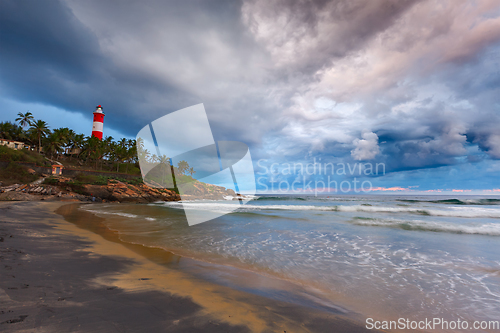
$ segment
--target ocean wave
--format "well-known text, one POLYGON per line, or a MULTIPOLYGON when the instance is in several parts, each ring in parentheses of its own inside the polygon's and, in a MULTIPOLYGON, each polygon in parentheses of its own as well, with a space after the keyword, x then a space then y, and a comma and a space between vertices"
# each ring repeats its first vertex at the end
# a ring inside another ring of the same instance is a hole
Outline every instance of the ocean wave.
POLYGON ((476 218, 500 218, 500 209, 473 207, 450 207, 447 210, 439 209, 417 208, 400 206, 396 207, 352 205, 350 206, 337 206, 337 211, 350 212, 394 213, 408 213, 420 215, 434 216, 453 217, 476 218))
POLYGON ((479 199, 458 199, 454 199, 432 200, 427 200, 405 199, 399 199, 398 201, 402 202, 413 203, 428 203, 439 204, 460 205, 500 205, 500 199, 491 199, 493 198, 485 199, 487 198, 479 199))
POLYGON ((424 221, 414 221, 394 220, 358 217, 354 217, 350 222, 357 225, 368 226, 388 227, 409 230, 421 231, 442 232, 461 234, 474 234, 496 236, 500 236, 500 224, 491 223, 481 224, 455 224, 442 222, 424 221))
POLYGON ((114 215, 126 217, 132 218, 136 218, 139 217, 139 216, 132 214, 120 212, 110 212, 108 211, 94 210, 87 209, 85 210, 91 213, 97 214, 114 215))
POLYGON ((300 201, 305 201, 308 199, 304 197, 295 197, 289 196, 291 197, 285 196, 262 196, 254 198, 254 200, 259 201, 269 200, 276 201, 291 201, 295 200, 300 201))
POLYGON ((196 202, 193 201, 189 202, 184 202, 180 203, 176 202, 165 202, 163 205, 170 208, 183 209, 208 210, 222 212, 232 212, 236 206, 238 212, 240 213, 255 212, 267 210, 289 210, 298 211, 305 210, 303 211, 312 210, 335 211, 337 206, 324 206, 302 205, 256 205, 252 204, 240 205, 236 202, 232 204, 216 202, 196 202))
MULTIPOLYGON (((346 202, 359 201, 359 198, 343 197, 325 197, 309 195, 310 196, 295 196, 291 195, 287 196, 275 196, 268 195, 264 196, 255 196, 253 199, 256 201, 325 201, 329 202, 333 201, 346 202)), ((361 200, 367 200, 365 197, 361 200)))
MULTIPOLYGON (((500 218, 500 209, 473 207, 450 207, 446 210, 442 209, 436 209, 418 208, 402 206, 378 206, 356 205, 337 205, 333 206, 321 205, 262 205, 246 204, 248 205, 238 206, 235 213, 252 211, 275 210, 304 211, 322 211, 345 212, 391 213, 406 213, 420 215, 451 217, 476 218, 500 218)), ((235 204, 222 203, 216 202, 207 203, 203 202, 185 202, 181 203, 173 202, 166 202, 164 206, 181 209, 207 210, 225 213, 234 212, 235 204)))
MULTIPOLYGON (((94 214, 113 215, 125 217, 130 218, 144 218, 141 216, 137 215, 128 213, 120 212, 115 212, 99 210, 85 209, 84 210, 94 214)), ((146 220, 153 221, 157 219, 150 217, 145 217, 146 220)))

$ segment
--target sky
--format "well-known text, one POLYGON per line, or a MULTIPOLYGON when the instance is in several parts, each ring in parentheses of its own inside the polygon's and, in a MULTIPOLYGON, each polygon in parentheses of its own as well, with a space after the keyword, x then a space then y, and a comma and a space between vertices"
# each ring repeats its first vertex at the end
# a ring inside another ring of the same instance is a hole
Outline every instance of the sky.
POLYGON ((46 120, 51 128, 68 127, 90 136, 93 111, 98 104, 103 105, 105 114, 104 136, 135 138, 139 130, 154 120, 177 110, 203 103, 215 140, 241 141, 249 146, 260 190, 280 182, 309 181, 326 181, 326 174, 290 172, 290 164, 349 166, 356 172, 335 172, 330 175, 338 182, 368 181, 378 193, 437 193, 500 194, 500 1, 449 1, 353 0, 338 1, 302 0, 187 1, 33 0, 1 0, 0 5, 0 121, 14 121, 18 112, 32 112, 36 118, 46 120), (384 172, 369 173, 369 166, 384 165, 384 172))

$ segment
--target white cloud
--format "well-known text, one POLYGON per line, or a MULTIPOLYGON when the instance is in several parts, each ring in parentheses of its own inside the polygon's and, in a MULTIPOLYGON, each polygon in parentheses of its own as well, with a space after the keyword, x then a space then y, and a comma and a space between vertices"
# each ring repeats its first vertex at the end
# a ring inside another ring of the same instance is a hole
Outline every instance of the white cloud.
POLYGON ((378 145, 378 137, 376 133, 370 132, 364 132, 362 135, 362 139, 354 139, 353 144, 356 148, 351 151, 351 156, 356 160, 369 160, 373 159, 380 153, 380 149, 378 145))
MULTIPOLYGON (((422 1, 393 15, 388 26, 377 25, 372 34, 361 39, 357 28, 359 18, 367 14, 362 10, 353 13, 350 22, 334 20, 328 13, 336 5, 331 3, 319 10, 312 4, 300 14, 293 5, 283 8, 265 1, 246 1, 243 10, 243 19, 257 40, 268 50, 276 67, 297 70, 315 68, 311 75, 293 87, 296 91, 290 99, 291 105, 285 108, 281 118, 285 124, 281 146, 292 146, 295 151, 298 146, 323 152, 329 143, 350 143, 360 127, 391 134, 398 133, 397 140, 414 140, 420 158, 434 159, 436 154, 450 157, 467 156, 467 134, 491 116, 491 110, 478 110, 479 106, 464 98, 450 86, 446 72, 450 68, 459 68, 477 58, 488 47, 500 41, 500 18, 498 1, 473 2, 469 1, 422 1), (338 39, 352 34, 357 36, 356 43, 348 43, 338 39), (311 65, 311 61, 320 62, 318 66, 311 65)), ((360 140, 353 156, 364 158, 376 154, 374 149, 371 153, 361 147, 368 140, 360 140)), ((496 141, 492 138, 489 155, 497 159, 496 141)), ((463 73, 469 80, 471 74, 463 73)), ((346 8, 357 3, 353 1, 346 8)))

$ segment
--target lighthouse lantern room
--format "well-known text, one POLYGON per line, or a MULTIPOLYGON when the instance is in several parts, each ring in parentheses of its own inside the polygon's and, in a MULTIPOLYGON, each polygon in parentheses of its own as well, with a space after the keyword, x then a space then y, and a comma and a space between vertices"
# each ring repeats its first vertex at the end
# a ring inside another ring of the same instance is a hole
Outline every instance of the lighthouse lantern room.
POLYGON ((93 113, 94 116, 93 121, 92 135, 100 140, 102 140, 103 134, 103 122, 105 114, 103 113, 102 109, 103 109, 101 105, 98 105, 93 113))

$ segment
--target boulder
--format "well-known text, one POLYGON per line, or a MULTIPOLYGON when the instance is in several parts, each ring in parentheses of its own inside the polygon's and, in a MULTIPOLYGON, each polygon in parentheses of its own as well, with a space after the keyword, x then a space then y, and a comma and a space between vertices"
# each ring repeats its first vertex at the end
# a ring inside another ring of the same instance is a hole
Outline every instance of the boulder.
POLYGON ((103 199, 107 199, 111 197, 111 193, 106 186, 98 185, 84 185, 83 187, 83 191, 85 195, 89 196, 103 199))

